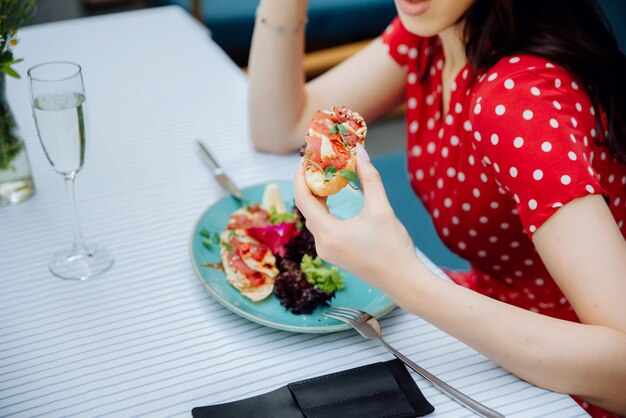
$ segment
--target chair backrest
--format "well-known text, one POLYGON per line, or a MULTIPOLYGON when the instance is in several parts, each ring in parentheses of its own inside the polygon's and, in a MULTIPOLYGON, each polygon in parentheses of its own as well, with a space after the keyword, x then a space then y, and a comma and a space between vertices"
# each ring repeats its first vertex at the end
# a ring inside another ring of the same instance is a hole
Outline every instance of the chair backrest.
MULTIPOLYGON (((392 0, 309 0, 307 4, 309 23, 306 28, 307 38, 307 51, 321 50, 373 38, 381 33, 396 14, 396 10, 392 0), (347 20, 359 23, 355 25, 346 25, 347 20)), ((179 5, 190 11, 211 30, 213 39, 240 66, 246 66, 255 20, 255 12, 260 0, 144 0, 147 4, 156 6, 169 5, 179 5)))
POLYGON ((626 0, 598 0, 599 3, 616 36, 622 52, 626 54, 626 0))

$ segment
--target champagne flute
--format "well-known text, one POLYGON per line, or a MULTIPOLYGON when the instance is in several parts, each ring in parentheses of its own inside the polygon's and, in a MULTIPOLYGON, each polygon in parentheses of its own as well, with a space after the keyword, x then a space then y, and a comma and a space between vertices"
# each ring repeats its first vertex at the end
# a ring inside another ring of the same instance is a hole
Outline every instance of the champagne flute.
POLYGON ((81 67, 77 64, 66 62, 51 62, 34 66, 28 70, 28 74, 33 114, 39 138, 45 154, 53 169, 64 177, 72 214, 73 234, 73 242, 69 248, 54 254, 48 265, 51 272, 57 276, 65 279, 84 280, 108 270, 112 266, 114 257, 105 247, 97 245, 87 246, 84 241, 79 223, 75 195, 75 177, 84 164, 85 142, 85 125, 83 113, 83 105, 86 99, 81 71, 81 67))

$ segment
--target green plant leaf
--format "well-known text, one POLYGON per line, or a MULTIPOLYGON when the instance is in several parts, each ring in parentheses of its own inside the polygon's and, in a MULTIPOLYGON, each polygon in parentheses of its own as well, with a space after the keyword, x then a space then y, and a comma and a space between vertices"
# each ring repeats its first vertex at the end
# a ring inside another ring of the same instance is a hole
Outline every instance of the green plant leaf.
POLYGON ((19 74, 11 67, 8 65, 3 65, 2 70, 2 71, 8 75, 13 77, 19 79, 21 78, 19 74))

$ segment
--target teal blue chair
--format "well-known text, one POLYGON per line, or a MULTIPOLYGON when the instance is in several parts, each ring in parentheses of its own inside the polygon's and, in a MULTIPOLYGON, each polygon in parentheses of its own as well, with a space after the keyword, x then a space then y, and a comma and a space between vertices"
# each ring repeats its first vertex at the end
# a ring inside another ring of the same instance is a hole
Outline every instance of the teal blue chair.
POLYGON ((622 52, 626 53, 626 0, 597 0, 615 34, 622 52))
MULTIPOLYGON (((393 0, 308 0, 308 24, 306 30, 306 51, 313 51, 373 38, 381 33, 397 13, 393 0)), ((201 14, 200 18, 211 31, 213 40, 240 66, 246 67, 253 30, 256 10, 259 0, 199 0, 201 14)), ((171 5, 179 5, 192 12, 192 0, 147 0, 154 6, 171 5)))
POLYGON ((469 270, 468 262, 451 252, 440 239, 434 227, 430 216, 410 186, 407 175, 405 151, 372 156, 372 162, 380 172, 388 197, 396 215, 406 228, 413 240, 414 244, 438 266, 456 270, 469 270))

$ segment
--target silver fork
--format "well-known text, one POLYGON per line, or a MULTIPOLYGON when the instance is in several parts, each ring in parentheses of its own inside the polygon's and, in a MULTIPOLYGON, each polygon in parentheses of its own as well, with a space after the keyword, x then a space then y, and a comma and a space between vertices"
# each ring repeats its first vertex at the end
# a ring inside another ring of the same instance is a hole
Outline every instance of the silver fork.
POLYGON ((421 376, 427 380, 444 393, 468 409, 480 416, 488 418, 503 418, 505 416, 494 410, 489 408, 452 387, 415 363, 394 348, 382 338, 380 324, 376 319, 366 312, 352 308, 342 307, 334 307, 321 315, 346 323, 354 328, 365 338, 375 340, 380 343, 396 357, 421 376))

